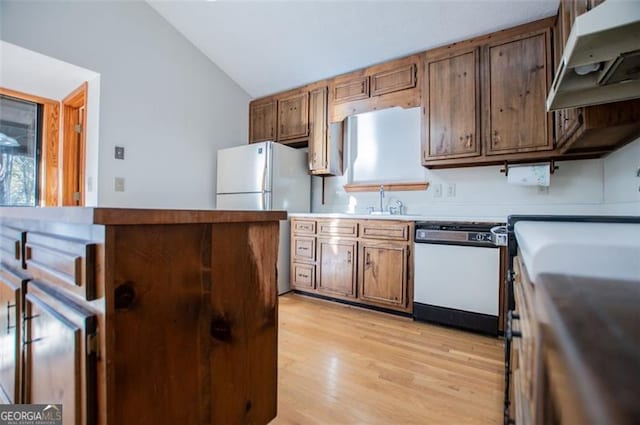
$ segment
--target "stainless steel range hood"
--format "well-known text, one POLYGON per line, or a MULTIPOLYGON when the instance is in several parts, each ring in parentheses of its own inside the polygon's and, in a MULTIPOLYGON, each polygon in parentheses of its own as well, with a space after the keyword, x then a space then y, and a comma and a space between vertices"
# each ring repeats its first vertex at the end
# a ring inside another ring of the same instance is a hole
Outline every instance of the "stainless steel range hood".
POLYGON ((576 18, 567 42, 546 103, 547 111, 619 101, 640 97, 640 0, 608 0, 600 5, 576 18))

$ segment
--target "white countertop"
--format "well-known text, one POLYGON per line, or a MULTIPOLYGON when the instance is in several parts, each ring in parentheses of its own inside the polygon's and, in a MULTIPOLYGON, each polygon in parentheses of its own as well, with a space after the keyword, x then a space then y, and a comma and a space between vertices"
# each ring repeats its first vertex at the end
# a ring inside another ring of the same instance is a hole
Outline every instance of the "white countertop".
POLYGON ((502 217, 485 217, 463 216, 441 216, 419 215, 403 215, 397 214, 391 215, 387 215, 339 213, 290 213, 289 217, 293 218, 300 217, 306 217, 320 219, 326 218, 355 219, 390 220, 419 221, 444 221, 477 222, 500 223, 506 223, 506 218, 502 217))
POLYGON ((612 223, 541 222, 520 221, 515 224, 515 233, 522 258, 530 278, 534 283, 542 273, 554 273, 575 276, 640 282, 640 224, 612 223))

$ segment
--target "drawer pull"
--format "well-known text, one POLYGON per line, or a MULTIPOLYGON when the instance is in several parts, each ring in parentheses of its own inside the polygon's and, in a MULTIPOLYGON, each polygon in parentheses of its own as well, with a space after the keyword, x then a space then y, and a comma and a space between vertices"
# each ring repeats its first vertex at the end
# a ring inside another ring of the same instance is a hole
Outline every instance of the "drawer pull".
POLYGON ((307 251, 308 249, 308 247, 301 246, 297 248, 302 251, 307 251))
POLYGON ((215 339, 224 342, 229 342, 232 340, 232 336, 231 325, 229 321, 223 317, 217 317, 211 320, 210 327, 210 335, 215 339))
POLYGON ((13 329, 17 327, 14 325, 10 325, 11 321, 11 316, 10 309, 12 308, 16 308, 16 304, 10 304, 9 300, 8 302, 7 300, 7 334, 9 334, 11 329, 13 329))
POLYGON ((309 276, 310 275, 306 274, 299 273, 298 276, 304 278, 308 278, 309 276))

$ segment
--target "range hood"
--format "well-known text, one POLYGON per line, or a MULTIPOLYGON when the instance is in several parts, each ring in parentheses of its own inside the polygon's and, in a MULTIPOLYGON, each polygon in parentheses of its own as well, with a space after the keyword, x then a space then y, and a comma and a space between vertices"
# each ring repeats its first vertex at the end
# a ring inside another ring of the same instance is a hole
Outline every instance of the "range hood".
POLYGON ((548 111, 620 101, 640 97, 640 0, 608 0, 590 11, 578 16, 575 21, 565 47, 564 52, 547 98, 546 106, 548 111))

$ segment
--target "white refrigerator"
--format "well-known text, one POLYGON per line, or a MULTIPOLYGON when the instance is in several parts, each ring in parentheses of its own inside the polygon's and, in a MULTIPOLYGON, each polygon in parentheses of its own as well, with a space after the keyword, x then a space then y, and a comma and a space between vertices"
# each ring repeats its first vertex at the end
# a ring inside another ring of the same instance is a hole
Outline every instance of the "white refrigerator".
MULTIPOLYGON (((217 156, 217 185, 216 208, 224 210, 285 210, 291 212, 310 212, 310 199, 311 181, 307 166, 307 152, 289 147, 273 142, 262 142, 219 150, 217 156)), ((290 257, 290 221, 280 221, 280 234, 278 260, 278 290, 280 295, 290 289, 289 271, 290 257)))

